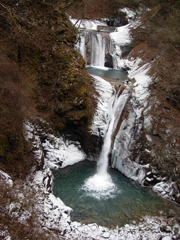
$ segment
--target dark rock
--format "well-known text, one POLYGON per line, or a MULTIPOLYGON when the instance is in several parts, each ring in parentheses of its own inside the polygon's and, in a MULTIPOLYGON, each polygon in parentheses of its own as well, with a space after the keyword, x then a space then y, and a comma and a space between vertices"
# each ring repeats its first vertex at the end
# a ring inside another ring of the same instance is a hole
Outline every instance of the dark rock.
POLYGON ((113 58, 112 57, 108 52, 105 56, 105 67, 113 68, 113 58))
POLYGON ((129 45, 121 46, 122 55, 120 56, 123 58, 127 56, 130 52, 132 49, 132 45, 131 44, 127 44, 129 45))
POLYGON ((111 17, 108 21, 107 19, 107 24, 108 26, 117 27, 122 26, 128 24, 128 22, 126 18, 124 13, 121 13, 121 16, 111 17))
MULTIPOLYGON (((124 70, 126 72, 130 70, 131 69, 127 66, 123 67, 122 66, 122 70, 124 70)), ((134 78, 133 77, 133 79, 134 79, 134 78)))
POLYGON ((163 233, 164 232, 168 233, 172 232, 172 230, 170 226, 161 226, 160 229, 163 233))

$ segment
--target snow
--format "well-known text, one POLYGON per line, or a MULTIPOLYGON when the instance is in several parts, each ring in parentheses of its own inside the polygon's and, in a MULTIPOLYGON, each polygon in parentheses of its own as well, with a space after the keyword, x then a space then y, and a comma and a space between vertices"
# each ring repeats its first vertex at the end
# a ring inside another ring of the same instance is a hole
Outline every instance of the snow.
POLYGON ((161 239, 163 240, 171 240, 173 239, 169 236, 166 236, 161 239))
POLYGON ((7 230, 3 231, 4 230, 1 231, 0 229, 0 238, 4 240, 11 240, 11 238, 8 231, 7 230))
POLYGON ((25 209, 22 205, 23 204, 21 204, 17 202, 11 202, 9 206, 9 211, 10 215, 14 218, 18 218, 18 222, 20 222, 22 224, 27 224, 27 220, 31 217, 31 213, 25 209))
POLYGON ((134 78, 136 81, 136 83, 134 85, 135 96, 139 101, 139 102, 145 106, 145 102, 149 96, 150 94, 150 92, 148 88, 152 80, 148 74, 149 68, 150 70, 151 65, 147 63, 148 64, 144 64, 141 68, 140 66, 139 69, 132 70, 129 72, 129 76, 130 78, 134 78))
POLYGON ((4 180, 5 180, 6 183, 11 187, 13 187, 13 182, 10 176, 6 173, 1 170, 0 171, 0 177, 4 180))
POLYGON ((110 37, 114 42, 116 44, 122 46, 127 45, 131 43, 130 30, 129 28, 130 24, 120 27, 117 27, 115 31, 115 32, 110 33, 110 37))

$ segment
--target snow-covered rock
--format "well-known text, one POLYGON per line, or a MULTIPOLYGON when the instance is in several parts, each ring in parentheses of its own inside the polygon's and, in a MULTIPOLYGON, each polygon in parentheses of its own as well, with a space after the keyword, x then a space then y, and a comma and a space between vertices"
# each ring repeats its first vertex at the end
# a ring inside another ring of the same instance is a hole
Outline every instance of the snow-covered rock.
POLYGON ((0 171, 0 179, 1 177, 4 181, 5 180, 6 183, 11 187, 13 187, 13 182, 10 176, 6 173, 1 170, 0 171))

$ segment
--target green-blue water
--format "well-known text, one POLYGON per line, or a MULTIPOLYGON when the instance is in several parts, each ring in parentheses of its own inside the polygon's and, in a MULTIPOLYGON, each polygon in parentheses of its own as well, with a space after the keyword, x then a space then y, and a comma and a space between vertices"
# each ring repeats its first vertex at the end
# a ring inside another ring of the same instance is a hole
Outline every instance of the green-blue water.
POLYGON ((149 189, 143 188, 138 184, 125 177, 119 172, 113 169, 109 169, 108 171, 111 176, 112 180, 116 186, 116 190, 113 196, 99 199, 92 197, 90 193, 82 189, 85 181, 96 173, 96 163, 88 161, 84 161, 75 165, 64 168, 54 172, 54 195, 61 198, 65 204, 73 209, 72 220, 88 223, 95 222, 100 225, 111 227, 121 226, 134 220, 138 221, 142 216, 149 215, 159 215, 159 211, 168 212, 171 208, 174 212, 179 208, 174 204, 159 197, 149 189))
POLYGON ((119 70, 108 68, 102 68, 90 67, 86 67, 87 72, 93 74, 94 74, 103 78, 106 78, 114 80, 121 82, 123 80, 127 79, 128 77, 127 73, 123 70, 119 70))

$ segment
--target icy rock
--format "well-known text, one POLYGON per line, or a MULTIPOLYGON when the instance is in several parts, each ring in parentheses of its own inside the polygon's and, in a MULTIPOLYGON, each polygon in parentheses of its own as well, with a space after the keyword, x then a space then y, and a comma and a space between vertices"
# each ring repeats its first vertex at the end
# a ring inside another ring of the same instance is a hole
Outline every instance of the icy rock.
POLYGON ((153 191, 157 192, 157 193, 165 198, 173 200, 175 200, 173 195, 174 195, 175 192, 177 192, 177 187, 175 182, 161 182, 157 183, 157 184, 153 186, 153 191))
POLYGON ((131 10, 132 9, 127 8, 118 9, 121 10, 119 11, 126 13, 126 17, 128 18, 128 21, 132 20, 136 15, 137 13, 136 12, 131 10))
POLYGON ((98 136, 104 136, 107 130, 109 122, 110 117, 109 106, 109 101, 112 97, 113 92, 113 88, 111 84, 100 77, 94 75, 90 75, 94 78, 94 84, 95 88, 98 93, 97 100, 97 106, 96 111, 93 118, 93 122, 91 126, 91 133, 98 136))
POLYGON ((64 168, 65 167, 69 165, 72 165, 85 159, 86 156, 84 152, 80 149, 80 145, 79 142, 74 142, 66 140, 66 141, 61 137, 59 137, 59 138, 52 135, 47 135, 47 138, 44 143, 42 143, 43 150, 45 151, 45 164, 52 169, 64 168))

